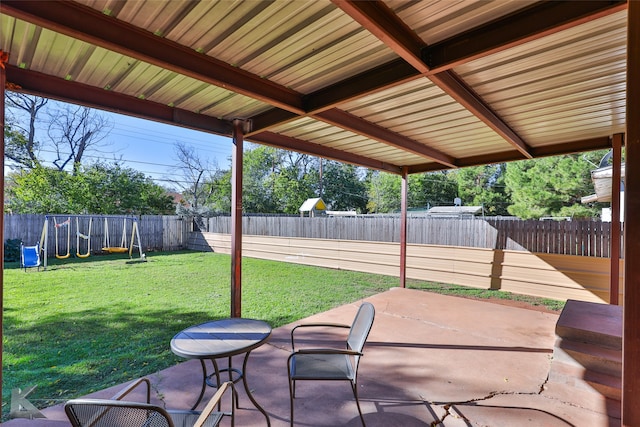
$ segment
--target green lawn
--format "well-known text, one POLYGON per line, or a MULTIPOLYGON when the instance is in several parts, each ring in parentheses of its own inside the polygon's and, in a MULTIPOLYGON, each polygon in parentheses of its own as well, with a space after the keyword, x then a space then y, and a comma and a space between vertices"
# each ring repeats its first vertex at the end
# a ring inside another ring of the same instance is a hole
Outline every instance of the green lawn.
MULTIPOLYGON (((147 262, 130 261, 123 255, 98 256, 80 260, 52 260, 47 271, 20 270, 16 264, 6 263, 4 274, 3 420, 9 410, 10 395, 12 388, 38 386, 29 399, 40 408, 158 371, 180 361, 169 349, 169 341, 174 334, 187 326, 213 319, 228 317, 230 313, 230 256, 220 254, 193 252, 147 253, 147 262)), ((242 316, 267 320, 274 328, 313 314, 381 292, 398 285, 398 278, 246 258, 243 261, 242 316)), ((514 297, 506 293, 411 281, 408 287, 475 297, 514 297)))

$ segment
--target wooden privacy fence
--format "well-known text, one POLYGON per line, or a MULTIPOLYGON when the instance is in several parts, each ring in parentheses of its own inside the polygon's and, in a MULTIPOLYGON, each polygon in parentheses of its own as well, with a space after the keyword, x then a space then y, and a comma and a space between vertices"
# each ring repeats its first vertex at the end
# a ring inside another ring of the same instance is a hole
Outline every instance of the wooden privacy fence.
MULTIPOLYGON (((124 227, 127 226, 126 233, 127 243, 130 243, 132 221, 124 221, 125 216, 88 215, 79 216, 76 224, 76 216, 62 215, 51 215, 59 224, 70 218, 69 225, 69 238, 66 229, 59 228, 57 238, 60 250, 66 251, 67 240, 69 240, 72 254, 76 254, 76 233, 79 232, 91 238, 91 253, 101 253, 104 245, 105 229, 104 221, 106 217, 110 246, 120 246, 124 227), (89 218, 91 218, 91 232, 89 235, 89 218)), ((172 251, 186 248, 189 234, 192 230, 192 222, 180 216, 144 216, 136 217, 143 252, 150 251, 172 251)), ((26 245, 35 245, 40 243, 44 223, 46 215, 37 215, 25 214, 17 215, 5 214, 4 221, 4 239, 19 239, 26 245)), ((55 256, 56 234, 50 220, 49 225, 47 247, 49 256, 55 256)), ((87 240, 81 239, 80 244, 82 254, 87 252, 87 240)))
MULTIPOLYGON (((549 221, 501 219, 453 219, 409 217, 407 224, 407 242, 411 244, 423 244, 526 251, 541 253, 575 255, 609 258, 610 254, 610 223, 599 221, 549 221)), ((247 235, 367 241, 390 242, 399 242, 400 218, 396 217, 363 216, 357 217, 316 217, 312 218, 265 216, 243 216, 243 234, 247 235)), ((230 234, 230 217, 215 217, 208 220, 206 232, 230 234)))
MULTIPOLYGON (((453 219, 409 217, 407 227, 407 241, 411 244, 423 244, 509 250, 608 258, 610 254, 610 223, 598 221, 522 221, 510 219, 453 219)), ((243 235, 387 242, 399 242, 400 219, 396 216, 323 217, 245 216, 243 220, 243 235)), ((188 234, 192 229, 192 221, 180 216, 141 216, 138 221, 143 250, 177 250, 187 247, 188 234)), ((39 243, 45 215, 15 215, 5 214, 5 239, 19 239, 29 246, 39 243)), ((214 217, 208 219, 206 232, 230 234, 230 217, 214 217)), ((103 224, 94 220, 92 238, 92 251, 101 250, 104 236, 103 224)), ((122 224, 110 221, 110 243, 118 243, 122 232, 122 224)), ((49 249, 54 247, 54 233, 50 232, 49 249)), ((71 235, 75 239, 75 222, 71 235)), ((86 234, 86 224, 83 229, 86 234)))
MULTIPOLYGON (((408 244, 406 278, 454 284, 485 289, 498 289, 510 292, 560 300, 572 299, 604 303, 609 302, 609 271, 610 263, 609 259, 583 256, 536 253, 525 251, 420 244, 408 244)), ((400 271, 400 243, 344 240, 337 240, 247 235, 243 237, 243 256, 339 269, 398 276, 400 271)), ((190 248, 231 254, 231 239, 229 234, 192 232, 190 248)), ((622 302, 622 276, 618 276, 620 291, 619 298, 622 302)), ((624 270, 620 260, 620 273, 624 270)))

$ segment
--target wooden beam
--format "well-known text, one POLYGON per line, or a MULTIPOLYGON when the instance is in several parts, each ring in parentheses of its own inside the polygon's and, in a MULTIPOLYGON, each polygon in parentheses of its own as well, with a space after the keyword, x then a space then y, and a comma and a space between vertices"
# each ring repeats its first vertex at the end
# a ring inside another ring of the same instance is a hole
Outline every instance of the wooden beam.
POLYGON ((86 106, 145 119, 231 137, 232 129, 232 124, 228 121, 153 102, 95 87, 16 67, 7 65, 7 81, 20 87, 19 91, 30 94, 86 106))
POLYGON ((401 193, 401 210, 400 233, 400 287, 406 288, 406 275, 407 253, 407 222, 408 200, 408 168, 404 166, 402 170, 401 193))
POLYGON ((372 1, 332 0, 334 4, 356 21, 363 27, 378 38, 407 62, 423 74, 430 70, 422 60, 421 53, 425 45, 415 32, 410 29, 386 4, 381 1, 372 1))
POLYGON ((537 2, 531 6, 493 21, 429 46, 423 49, 423 58, 433 73, 445 71, 478 58, 499 52, 576 26, 623 10, 627 7, 627 1, 594 1, 555 1, 537 2))
POLYGON ((624 427, 640 427, 640 354, 640 263, 636 262, 640 257, 640 107, 636 101, 640 98, 640 2, 630 1, 628 7, 627 61, 626 100, 626 139, 625 143, 626 153, 625 176, 625 223, 624 254, 625 260, 623 326, 623 361, 622 384, 622 423, 624 427))
MULTIPOLYGON (((0 145, 0 154, 3 159, 5 158, 5 101, 6 73, 6 66, 9 58, 9 54, 0 50, 0 127, 2 142, 0 145)), ((0 215, 0 241, 4 242, 4 208, 5 168, 3 160, 0 170, 2 171, 0 181, 0 204, 2 215, 0 215)), ((1 406, 10 402, 2 402, 3 380, 2 370, 3 364, 3 315, 0 314, 0 400, 1 406)), ((4 281, 4 274, 0 279, 0 313, 4 313, 4 301, 3 297, 4 281)), ((0 271, 4 271, 4 244, 0 246, 0 271)))
POLYGON ((330 159, 378 170, 396 174, 401 174, 401 166, 395 165, 333 148, 311 143, 310 142, 283 135, 270 132, 264 132, 250 136, 250 140, 254 142, 275 147, 330 159))
MULTIPOLYGON (((610 149, 612 146, 610 137, 599 137, 582 140, 562 142, 555 144, 531 149, 531 153, 536 157, 544 157, 568 154, 603 149, 610 149)), ((457 167, 461 168, 465 167, 516 161, 525 159, 520 151, 510 150, 502 152, 485 155, 463 157, 456 160, 457 167)), ((438 164, 432 162, 423 164, 415 165, 409 167, 409 174, 447 169, 438 164)))
POLYGON ((245 137, 251 137, 252 135, 261 133, 271 128, 299 119, 300 115, 284 110, 276 108, 273 108, 250 118, 251 126, 251 130, 245 137))
MULTIPOLYGON (((307 95, 303 96, 303 106, 309 117, 317 113, 337 107, 341 104, 415 79, 422 78, 422 75, 401 58, 346 79, 307 95)), ((251 118, 253 133, 259 133, 298 118, 298 115, 274 108, 251 118)))
POLYGON ((497 133, 516 149, 522 153, 526 158, 532 158, 531 149, 520 136, 507 125, 487 104, 465 83, 456 74, 451 71, 447 71, 429 76, 432 81, 464 107, 497 133))
POLYGON ((313 114, 336 107, 343 103, 408 82, 421 78, 423 76, 412 66, 400 58, 346 79, 307 95, 304 98, 304 105, 305 109, 309 114, 313 114))
POLYGON ((315 117, 333 125, 351 131, 355 133, 404 150, 430 159, 447 167, 451 168, 456 167, 456 159, 448 155, 419 142, 362 119, 346 112, 336 109, 332 109, 316 114, 315 117))
POLYGON ((621 172, 622 156, 623 134, 615 134, 612 139, 613 152, 612 161, 612 182, 611 189, 612 193, 611 210, 610 267, 610 294, 609 303, 615 305, 619 305, 619 266, 621 239, 620 208, 621 172))
MULTIPOLYGON (((430 46, 426 46, 384 3, 366 1, 334 0, 335 4, 393 49, 402 58, 377 67, 318 91, 304 96, 304 108, 310 114, 339 106, 342 103, 394 85, 418 78, 422 75, 437 74, 482 56, 498 52, 525 42, 530 41, 627 8, 626 1, 542 2, 518 12, 430 46)), ((260 121, 259 125, 254 126, 255 131, 260 132, 281 123, 260 121)))
POLYGON ((379 1, 369 1, 365 2, 345 0, 333 0, 337 6, 386 44, 391 49, 418 71, 424 74, 439 87, 497 133, 527 158, 531 158, 530 149, 523 139, 514 131, 477 94, 449 69, 439 73, 434 73, 422 58, 420 52, 428 46, 401 20, 383 3, 379 1))
POLYGON ((304 112, 302 106, 302 95, 284 86, 275 83, 179 44, 127 23, 75 2, 56 0, 33 1, 3 0, 0 4, 0 12, 89 43, 160 67, 264 102, 279 108, 300 114, 304 112))
POLYGON ((241 291, 242 283, 241 277, 242 269, 242 212, 243 158, 243 122, 239 120, 235 120, 233 130, 232 167, 232 193, 231 200, 232 204, 231 215, 231 317, 241 317, 241 307, 242 295, 241 291))

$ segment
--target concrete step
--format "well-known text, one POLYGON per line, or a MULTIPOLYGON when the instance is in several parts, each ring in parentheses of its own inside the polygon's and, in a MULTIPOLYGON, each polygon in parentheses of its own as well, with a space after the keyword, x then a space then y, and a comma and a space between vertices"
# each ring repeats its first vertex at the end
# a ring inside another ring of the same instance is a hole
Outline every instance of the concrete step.
POLYGON ((555 343, 553 355, 553 360, 577 367, 583 371, 591 371, 604 374, 618 378, 622 377, 622 351, 597 345, 558 338, 555 343))
POLYGON ((581 407, 590 409, 591 411, 607 415, 612 418, 617 419, 621 419, 621 401, 618 399, 612 399, 592 390, 587 390, 564 383, 552 381, 547 381, 541 394, 546 397, 554 399, 581 407))
POLYGON ((622 307, 604 304, 572 300, 568 300, 560 316, 556 325, 556 335, 561 338, 573 341, 601 345, 599 346, 620 350, 622 349, 622 307))
MULTIPOLYGON (((621 401, 621 391, 622 381, 619 376, 614 376, 599 372, 590 371, 576 365, 564 363, 554 360, 549 375, 549 382, 568 386, 578 390, 597 394, 613 400, 621 401)), ((581 402, 574 402, 577 404, 581 402)))
POLYGON ((562 312, 556 325, 556 340, 548 380, 543 392, 552 397, 617 418, 620 416, 620 408, 622 381, 622 308, 617 306, 569 300, 562 312))

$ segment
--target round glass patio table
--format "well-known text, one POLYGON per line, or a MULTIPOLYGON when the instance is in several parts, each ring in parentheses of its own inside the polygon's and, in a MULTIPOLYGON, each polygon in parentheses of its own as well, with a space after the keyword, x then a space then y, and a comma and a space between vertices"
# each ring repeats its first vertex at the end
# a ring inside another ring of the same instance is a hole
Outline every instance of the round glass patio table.
POLYGON ((228 372, 230 380, 234 382, 242 381, 247 395, 255 407, 266 417, 268 427, 271 421, 265 410, 257 403, 247 383, 246 371, 248 358, 251 351, 263 345, 270 337, 272 329, 269 324, 261 320, 240 318, 230 318, 212 321, 189 327, 175 335, 171 341, 171 349, 174 354, 187 359, 199 359, 202 367, 203 379, 200 394, 192 409, 196 408, 201 401, 207 386, 217 387, 221 384, 220 372, 228 372), (242 371, 232 367, 232 356, 244 355, 242 371), (216 359, 228 358, 228 368, 219 369, 216 359), (215 371, 209 375, 205 361, 210 360, 215 371), (234 379, 233 373, 237 375, 234 379))

